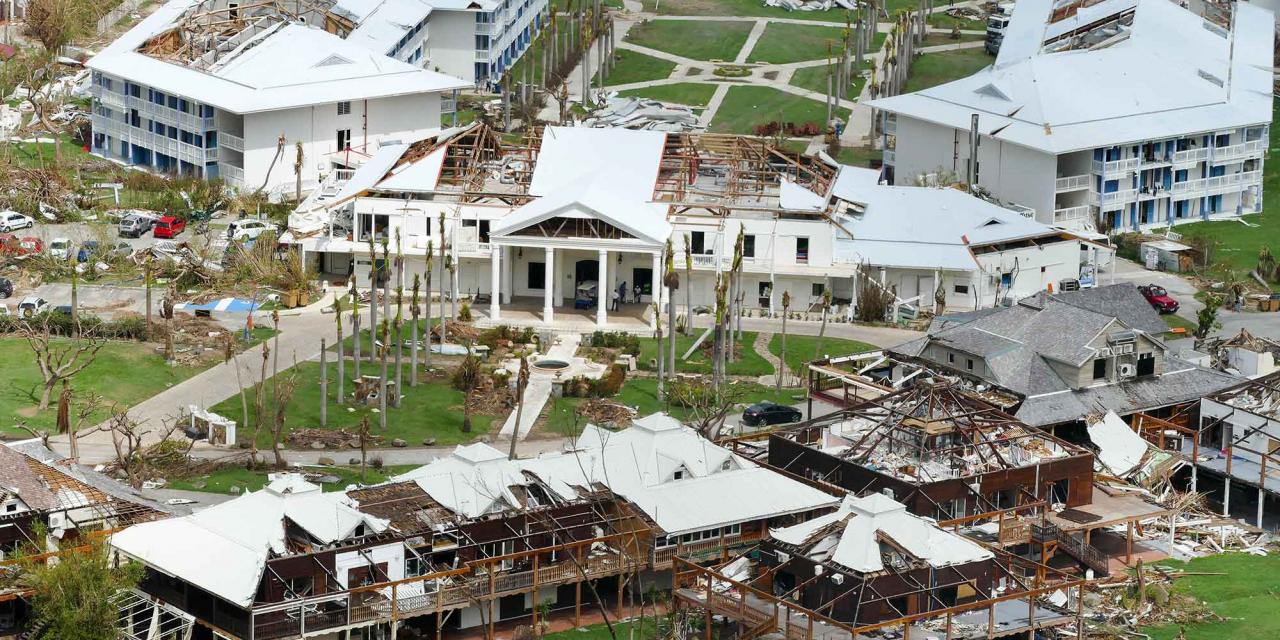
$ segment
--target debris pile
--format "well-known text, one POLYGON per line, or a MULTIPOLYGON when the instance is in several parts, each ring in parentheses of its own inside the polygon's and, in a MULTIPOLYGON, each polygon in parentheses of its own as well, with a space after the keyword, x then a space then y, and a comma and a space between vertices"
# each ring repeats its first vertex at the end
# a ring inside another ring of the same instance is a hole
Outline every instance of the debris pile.
POLYGON ((788 11, 827 11, 835 7, 852 10, 857 8, 856 3, 852 0, 764 0, 764 6, 781 8, 788 11))
MULTIPOLYGON (((336 430, 312 428, 310 429, 295 429, 290 432, 286 439, 293 448, 302 449, 302 448, 321 449, 327 448, 340 449, 345 447, 357 449, 360 447, 360 435, 343 429, 336 430)), ((383 440, 382 436, 372 434, 368 436, 367 443, 369 447, 379 446, 383 440)))
POLYGON ((586 422, 598 425, 613 427, 620 427, 630 424, 637 414, 636 410, 605 398, 592 398, 583 402, 576 408, 575 413, 584 418, 586 422))
POLYGON ((705 128, 698 123, 698 118, 689 106, 668 105, 656 100, 633 97, 622 97, 612 94, 607 100, 606 106, 598 110, 583 122, 584 126, 600 128, 620 128, 675 132, 682 132, 700 130, 705 128))

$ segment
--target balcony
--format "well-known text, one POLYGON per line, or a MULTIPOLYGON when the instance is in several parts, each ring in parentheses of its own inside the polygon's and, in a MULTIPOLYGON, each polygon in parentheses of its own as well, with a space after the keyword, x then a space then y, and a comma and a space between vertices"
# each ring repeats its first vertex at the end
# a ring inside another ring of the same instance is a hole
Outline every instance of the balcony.
POLYGON ((1212 148, 1209 161, 1214 163, 1227 162, 1238 160, 1250 157, 1260 156, 1262 152, 1266 150, 1265 140, 1258 140, 1224 147, 1212 148))
POLYGON ((1245 186, 1259 182, 1261 178, 1261 171, 1252 171, 1173 183, 1168 191, 1172 194, 1185 194, 1214 195, 1240 189, 1245 186))
POLYGON ((1092 194, 1092 201, 1094 205, 1106 208, 1118 205, 1122 205, 1137 199, 1138 191, 1135 189, 1128 189, 1098 194, 1092 194))
POLYGON ((498 25, 494 23, 476 23, 476 27, 475 31, 476 35, 491 35, 499 31, 498 25))
POLYGON ((153 133, 117 120, 108 119, 98 115, 92 116, 93 130, 98 133, 104 133, 124 141, 203 167, 206 163, 216 161, 218 157, 218 149, 207 149, 153 133))
POLYGON ((1088 219, 1090 216, 1091 207, 1085 205, 1054 210, 1054 224, 1063 224, 1072 221, 1084 219, 1088 219))
POLYGON ((1056 192, 1064 192, 1090 188, 1091 176, 1087 174, 1072 176, 1056 178, 1055 187, 1056 192))
POLYGON ((883 149, 883 163, 886 165, 895 165, 895 149, 883 149))
POLYGON ((1210 148, 1195 148, 1176 152, 1172 156, 1173 165, 1181 165, 1193 164, 1208 160, 1210 148))
POLYGON ((486 257, 491 255, 492 249, 492 245, 487 242, 461 241, 457 243, 459 253, 469 256, 479 256, 486 257))
POLYGON ((244 185, 244 169, 225 163, 219 163, 218 167, 219 175, 224 181, 233 186, 240 187, 244 185))
POLYGON ((219 147, 240 152, 244 152, 244 141, 242 137, 224 132, 219 131, 218 134, 218 143, 219 147))
POLYGON ((1127 158, 1118 160, 1104 162, 1095 159, 1092 163, 1092 168, 1094 173, 1101 173, 1107 176, 1114 175, 1136 170, 1141 166, 1141 158, 1127 158))
POLYGON ((476 49, 474 53, 474 60, 477 62, 486 62, 490 61, 491 54, 491 50, 485 49, 476 49))

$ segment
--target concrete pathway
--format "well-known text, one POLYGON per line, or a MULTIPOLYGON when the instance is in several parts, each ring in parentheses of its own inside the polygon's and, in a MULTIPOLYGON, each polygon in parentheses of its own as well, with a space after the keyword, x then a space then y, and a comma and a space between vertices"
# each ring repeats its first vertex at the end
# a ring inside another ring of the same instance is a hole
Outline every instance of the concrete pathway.
MULTIPOLYGON (((514 431, 520 440, 527 438, 551 395, 555 374, 530 367, 530 378, 523 397, 523 405, 517 432, 516 411, 512 410, 498 435, 510 439, 514 431)), ((581 334, 572 332, 558 334, 555 342, 548 351, 544 359, 549 359, 572 362, 576 354, 581 338, 581 334)))
POLYGON ((763 34, 769 22, 766 20, 756 20, 750 32, 746 41, 734 59, 734 63, 741 64, 746 62, 750 54, 763 34))
MULTIPOLYGON (((779 357, 771 353, 768 346, 774 334, 762 331, 757 333, 755 341, 752 347, 763 359, 767 361, 774 370, 774 374, 767 374, 758 378, 757 382, 763 386, 772 387, 776 385, 777 377, 780 373, 785 375, 785 368, 779 357)), ((786 379, 784 376, 784 384, 786 379)))

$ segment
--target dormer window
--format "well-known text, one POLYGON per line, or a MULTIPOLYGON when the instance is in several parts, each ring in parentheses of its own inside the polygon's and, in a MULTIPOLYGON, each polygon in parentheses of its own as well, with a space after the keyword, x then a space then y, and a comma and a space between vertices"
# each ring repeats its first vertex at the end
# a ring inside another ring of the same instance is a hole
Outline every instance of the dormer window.
POLYGON ((725 460, 721 466, 721 471, 727 471, 731 469, 732 465, 732 460, 725 460))
POLYGON ((673 472, 673 480, 682 480, 685 476, 685 471, 682 469, 673 472))

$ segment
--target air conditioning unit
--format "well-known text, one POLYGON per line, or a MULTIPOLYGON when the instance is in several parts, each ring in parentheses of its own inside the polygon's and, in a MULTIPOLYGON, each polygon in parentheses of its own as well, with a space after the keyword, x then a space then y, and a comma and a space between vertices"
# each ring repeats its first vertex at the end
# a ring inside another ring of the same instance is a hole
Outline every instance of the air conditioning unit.
POLYGON ((1119 364, 1118 371, 1120 377, 1125 378, 1136 376, 1136 368, 1134 364, 1119 364))
POLYGON ((1112 350, 1108 347, 1103 347, 1098 349, 1097 357, 1110 357, 1112 354, 1112 350))

